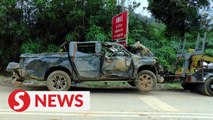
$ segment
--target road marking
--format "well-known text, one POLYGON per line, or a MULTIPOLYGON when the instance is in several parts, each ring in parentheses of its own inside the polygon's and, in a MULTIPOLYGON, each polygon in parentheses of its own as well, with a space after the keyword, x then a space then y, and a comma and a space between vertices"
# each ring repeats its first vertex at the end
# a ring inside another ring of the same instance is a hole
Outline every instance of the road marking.
POLYGON ((151 96, 147 96, 143 95, 145 96, 140 96, 139 98, 148 105, 157 111, 167 111, 178 112, 179 110, 170 105, 169 105, 166 103, 155 97, 151 96))
POLYGON ((69 113, 80 114, 123 114, 127 115, 132 114, 136 115, 139 114, 143 114, 158 115, 200 115, 213 116, 213 113, 207 113, 191 112, 167 112, 169 111, 165 112, 141 112, 131 111, 127 112, 123 111, 64 111, 66 112, 62 111, 64 112, 52 111, 45 111, 47 112, 39 111, 31 111, 27 110, 23 112, 16 112, 11 109, 0 109, 0 113, 3 112, 19 113, 17 114, 22 113, 54 113, 52 114, 60 113, 64 113, 71 114, 69 113))
POLYGON ((88 117, 119 117, 136 118, 140 117, 141 118, 180 118, 197 119, 213 119, 213 114, 211 113, 192 113, 168 112, 117 112, 99 111, 86 111, 60 112, 54 111, 56 112, 47 112, 31 111, 19 112, 15 112, 9 109, 0 109, 0 115, 7 115, 5 116, 11 115, 9 116, 13 115, 17 116, 18 115, 22 115, 27 116, 25 115, 36 116, 40 115, 45 116, 67 116, 88 117))

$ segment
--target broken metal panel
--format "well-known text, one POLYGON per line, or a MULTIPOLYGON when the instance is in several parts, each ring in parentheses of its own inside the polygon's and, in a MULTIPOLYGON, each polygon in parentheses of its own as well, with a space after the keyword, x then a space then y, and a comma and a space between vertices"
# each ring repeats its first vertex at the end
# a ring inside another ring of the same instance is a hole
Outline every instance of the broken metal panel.
POLYGON ((109 77, 110 78, 128 78, 132 76, 133 75, 129 72, 132 72, 132 70, 130 70, 132 61, 130 53, 127 53, 127 52, 124 47, 117 44, 109 43, 104 43, 102 50, 104 54, 103 57, 103 64, 101 69, 102 73, 102 77, 105 78, 109 77))
POLYGON ((98 42, 97 42, 95 47, 95 51, 96 53, 100 53, 102 48, 101 44, 98 42))
POLYGON ((78 57, 76 58, 81 57, 88 57, 93 55, 90 54, 81 52, 77 51, 76 50, 75 58, 78 57))
POLYGON ((123 79, 124 80, 130 78, 130 74, 129 71, 103 71, 103 73, 101 77, 101 79, 106 79, 104 80, 111 79, 123 79))
POLYGON ((103 63, 102 70, 103 71, 127 71, 129 68, 131 63, 131 59, 129 58, 119 56, 117 57, 113 57, 110 59, 105 59, 103 63))
POLYGON ((19 64, 15 62, 10 62, 7 67, 6 70, 7 71, 12 71, 18 69, 19 69, 19 64))
POLYGON ((136 78, 138 71, 138 70, 141 66, 148 65, 156 68, 156 64, 157 62, 155 58, 156 57, 150 57, 146 56, 142 57, 138 55, 133 55, 132 57, 134 65, 134 75, 136 78))
POLYGON ((68 58, 68 53, 60 53, 50 54, 45 53, 41 54, 23 54, 21 55, 21 59, 19 65, 21 67, 17 68, 14 67, 15 70, 16 68, 19 72, 19 74, 22 78, 27 79, 31 79, 44 80, 44 77, 47 70, 52 67, 57 66, 61 66, 66 67, 66 68, 71 70, 71 67, 68 58))
POLYGON ((138 56, 139 55, 136 55, 132 56, 132 57, 135 67, 145 65, 152 65, 156 64, 157 61, 156 61, 155 57, 144 57, 146 56, 142 57, 138 56))
POLYGON ((70 42, 69 47, 69 55, 72 56, 74 52, 75 46, 77 43, 75 42, 70 42))
POLYGON ((112 76, 123 77, 127 77, 132 76, 129 73, 130 68, 131 64, 131 58, 127 58, 126 56, 115 56, 117 57, 113 57, 110 59, 105 59, 103 63, 102 69, 101 70, 104 76, 112 76))
POLYGON ((98 56, 84 53, 76 51, 78 52, 76 52, 76 56, 74 62, 74 63, 76 67, 77 71, 81 77, 89 79, 92 78, 99 78, 100 76, 100 58, 98 56))
POLYGON ((96 79, 100 78, 100 64, 101 66, 100 60, 100 56, 96 55, 98 51, 99 53, 101 49, 101 47, 100 43, 96 42, 92 42, 87 44, 85 43, 75 43, 77 44, 73 47, 77 47, 75 48, 77 49, 72 52, 76 54, 70 54, 74 56, 72 56, 74 61, 73 61, 76 68, 76 70, 81 78, 82 79, 96 79))
POLYGON ((131 46, 131 47, 135 49, 137 53, 135 53, 141 56, 151 56, 149 57, 154 56, 152 52, 146 47, 138 41, 139 42, 137 42, 131 46))

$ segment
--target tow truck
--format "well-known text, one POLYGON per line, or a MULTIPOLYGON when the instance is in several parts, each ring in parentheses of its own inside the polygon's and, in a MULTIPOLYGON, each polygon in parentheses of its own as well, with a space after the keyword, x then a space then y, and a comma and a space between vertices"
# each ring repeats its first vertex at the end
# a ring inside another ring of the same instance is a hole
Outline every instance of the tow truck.
POLYGON ((179 69, 175 74, 180 76, 179 78, 181 79, 182 83, 182 87, 186 90, 197 90, 206 95, 211 96, 213 95, 213 69, 212 65, 213 61, 213 57, 205 55, 204 54, 205 49, 206 45, 206 33, 205 33, 203 38, 200 38, 200 35, 198 35, 195 48, 194 50, 190 50, 189 52, 186 52, 185 47, 186 39, 183 40, 185 41, 180 41, 180 44, 179 49, 176 56, 179 59, 183 58, 183 68, 179 69))

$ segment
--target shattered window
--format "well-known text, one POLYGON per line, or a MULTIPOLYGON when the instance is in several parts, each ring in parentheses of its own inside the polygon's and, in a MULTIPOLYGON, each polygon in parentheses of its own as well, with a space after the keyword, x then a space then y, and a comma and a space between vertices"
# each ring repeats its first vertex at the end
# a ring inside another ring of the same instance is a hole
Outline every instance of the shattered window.
POLYGON ((90 44, 86 43, 88 44, 78 44, 78 51, 83 53, 87 53, 90 54, 95 53, 95 43, 88 43, 90 44))
POLYGON ((102 51, 104 54, 106 58, 114 57, 119 56, 129 56, 123 49, 122 47, 115 45, 103 45, 102 47, 102 51))

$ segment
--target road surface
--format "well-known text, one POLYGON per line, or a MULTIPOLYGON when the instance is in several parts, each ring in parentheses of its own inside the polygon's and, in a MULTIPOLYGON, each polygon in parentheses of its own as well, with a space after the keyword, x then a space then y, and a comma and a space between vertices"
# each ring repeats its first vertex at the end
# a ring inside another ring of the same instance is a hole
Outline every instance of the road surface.
MULTIPOLYGON (((37 112, 27 111, 19 113, 11 110, 8 105, 7 100, 9 95, 16 87, 9 85, 0 84, 0 120, 62 120, 82 120, 86 119, 91 120, 147 120, 151 119, 156 120, 172 120, 176 119, 178 120, 187 119, 191 120, 198 119, 213 119, 213 110, 212 112, 213 104, 212 105, 213 97, 206 96, 196 93, 192 93, 187 91, 181 90, 157 90, 147 94, 140 93, 135 89, 130 88, 122 89, 93 89, 77 88, 73 88, 74 91, 91 91, 91 106, 90 111, 72 112, 37 112)), ((46 91, 47 89, 43 87, 22 87, 22 89, 27 90, 32 90, 37 91, 42 90, 46 91)))

